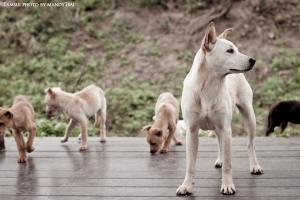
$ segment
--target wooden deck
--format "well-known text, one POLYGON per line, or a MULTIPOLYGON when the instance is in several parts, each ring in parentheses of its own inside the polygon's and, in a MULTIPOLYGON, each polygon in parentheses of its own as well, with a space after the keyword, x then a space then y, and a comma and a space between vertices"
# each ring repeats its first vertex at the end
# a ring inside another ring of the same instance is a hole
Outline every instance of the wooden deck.
POLYGON ((87 152, 78 152, 79 143, 76 138, 71 138, 67 143, 61 144, 59 138, 36 138, 34 142, 35 151, 27 156, 27 163, 21 164, 17 163, 18 152, 13 138, 5 138, 6 149, 0 152, 0 199, 10 200, 15 199, 41 200, 46 199, 82 200, 89 199, 134 199, 150 200, 181 199, 280 199, 300 199, 300 137, 286 138, 261 138, 255 139, 258 160, 265 173, 261 175, 253 175, 249 173, 249 161, 247 151, 247 138, 233 138, 233 173, 234 183, 237 190, 235 196, 225 196, 220 193, 221 175, 221 169, 215 168, 214 163, 217 157, 217 139, 205 138, 198 138, 200 143, 197 162, 195 185, 191 196, 176 196, 175 191, 182 182, 185 176, 185 140, 183 146, 176 146, 172 143, 170 149, 170 153, 151 155, 145 138, 107 138, 107 143, 100 143, 97 138, 89 138, 87 152))

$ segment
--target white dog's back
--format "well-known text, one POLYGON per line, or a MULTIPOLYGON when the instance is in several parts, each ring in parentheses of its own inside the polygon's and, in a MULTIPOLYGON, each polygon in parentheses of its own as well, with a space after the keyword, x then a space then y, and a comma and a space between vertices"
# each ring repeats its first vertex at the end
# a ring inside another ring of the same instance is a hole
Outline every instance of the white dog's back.
POLYGON ((77 100, 79 100, 88 117, 92 116, 95 112, 95 110, 104 109, 106 110, 106 101, 103 90, 100 88, 94 85, 90 85, 78 92, 74 93, 74 96, 80 98, 77 100))

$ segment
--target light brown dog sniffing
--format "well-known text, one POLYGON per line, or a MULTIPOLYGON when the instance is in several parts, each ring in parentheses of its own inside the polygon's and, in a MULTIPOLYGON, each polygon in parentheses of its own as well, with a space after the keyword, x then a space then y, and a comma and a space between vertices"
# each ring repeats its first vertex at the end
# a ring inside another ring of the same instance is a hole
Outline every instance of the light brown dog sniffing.
POLYGON ((172 138, 177 146, 183 144, 176 138, 175 134, 176 128, 176 124, 178 120, 179 110, 179 106, 178 102, 171 93, 167 92, 160 95, 155 106, 155 111, 154 124, 145 126, 141 129, 144 131, 147 130, 146 139, 150 146, 150 153, 155 154, 159 149, 161 153, 168 153, 169 145, 172 138))
POLYGON ((88 120, 91 116, 95 115, 95 121, 94 125, 95 127, 100 123, 101 132, 100 133, 100 142, 106 142, 106 108, 107 110, 106 99, 104 93, 102 89, 94 85, 90 85, 82 90, 73 94, 62 91, 60 88, 49 88, 45 89, 46 97, 45 96, 46 109, 46 113, 49 115, 53 114, 60 107, 70 120, 63 139, 60 141, 63 143, 68 141, 70 134, 77 124, 79 124, 81 129, 81 133, 79 137, 81 139, 81 145, 79 149, 82 151, 87 149, 88 126, 89 120, 88 120))
POLYGON ((18 163, 22 163, 26 162, 26 155, 25 151, 30 152, 34 151, 33 144, 34 136, 35 138, 37 128, 34 122, 34 109, 28 98, 25 96, 19 95, 14 98, 13 104, 11 108, 0 108, 0 133, 4 133, 7 129, 11 129, 16 142, 19 153, 18 163), (29 131, 27 142, 25 143, 22 131, 29 131))

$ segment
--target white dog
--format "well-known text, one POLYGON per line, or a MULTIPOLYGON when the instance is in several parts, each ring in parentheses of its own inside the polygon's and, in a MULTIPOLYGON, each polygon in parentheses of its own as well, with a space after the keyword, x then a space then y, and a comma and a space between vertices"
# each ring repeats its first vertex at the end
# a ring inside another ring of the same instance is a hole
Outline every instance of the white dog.
POLYGON ((232 114, 237 108, 243 116, 244 125, 249 137, 248 150, 250 161, 250 172, 256 174, 262 174, 263 170, 258 163, 255 152, 254 137, 256 129, 256 121, 254 112, 252 106, 252 100, 253 94, 250 86, 242 73, 251 70, 255 63, 254 59, 240 53, 235 45, 231 42, 225 39, 228 32, 232 31, 232 29, 226 29, 218 38, 216 35, 214 23, 210 23, 207 29, 200 48, 194 59, 193 65, 189 73, 185 78, 182 96, 181 105, 184 120, 187 126, 187 163, 186 176, 183 183, 176 192, 178 195, 192 192, 195 175, 195 168, 198 146, 198 131, 200 127, 203 130, 214 130, 217 136, 219 144, 219 151, 218 158, 215 163, 215 167, 222 167, 222 179, 221 192, 225 194, 231 194, 235 193, 235 188, 232 177, 231 160, 231 140, 232 136, 231 127, 232 114))
POLYGON ((79 124, 81 129, 81 138, 82 138, 80 150, 82 151, 87 149, 88 126, 89 120, 87 119, 94 115, 95 115, 95 121, 94 126, 100 123, 101 131, 100 138, 100 142, 106 142, 106 124, 105 126, 106 118, 106 108, 107 110, 106 99, 104 93, 102 89, 94 85, 90 85, 85 88, 79 92, 73 93, 75 94, 65 92, 58 88, 49 88, 45 90, 46 95, 45 99, 46 107, 46 112, 48 115, 53 114, 60 107, 66 115, 70 118, 70 120, 63 139, 61 141, 62 143, 67 142, 70 134, 77 124, 79 124))

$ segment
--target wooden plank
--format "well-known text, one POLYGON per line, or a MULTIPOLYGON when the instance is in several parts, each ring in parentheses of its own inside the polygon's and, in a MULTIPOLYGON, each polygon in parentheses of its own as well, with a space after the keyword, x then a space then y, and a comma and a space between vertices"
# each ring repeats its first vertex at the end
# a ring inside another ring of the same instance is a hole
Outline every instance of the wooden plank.
MULTIPOLYGON (((103 200, 107 200, 107 197, 92 196, 84 197, 85 196, 77 197, 78 196, 56 197, 50 196, 49 199, 53 199, 58 200, 58 199, 69 200, 79 200, 92 199, 103 200)), ((166 200, 166 198, 164 197, 109 197, 110 200, 166 200)), ((199 197, 199 195, 196 199, 199 200, 218 200, 231 199, 244 200, 248 200, 252 198, 247 197, 224 196, 220 197, 199 197)), ((194 196, 175 196, 171 197, 168 197, 168 200, 195 200, 195 198, 194 196)), ((255 200, 282 200, 282 197, 271 197, 273 198, 267 197, 255 197, 255 200)), ((285 200, 295 200, 295 197, 284 197, 285 200)))
MULTIPOLYGON (((92 151, 101 152, 107 151, 110 152, 149 152, 150 150, 149 146, 146 142, 144 145, 139 145, 135 146, 135 145, 114 146, 107 142, 108 143, 88 143, 88 152, 92 151)), ((55 142, 51 145, 43 145, 43 143, 34 143, 34 148, 35 146, 36 151, 43 152, 77 152, 80 144, 76 141, 70 141, 67 143, 59 143, 55 142)), ((270 145, 256 145, 256 150, 259 151, 300 151, 300 140, 299 144, 295 144, 277 145, 274 144, 270 145)), ((216 144, 211 146, 205 145, 199 145, 198 151, 203 151, 205 152, 210 151, 214 151, 214 152, 218 151, 218 147, 216 142, 216 144)), ((169 151, 184 152, 186 151, 186 145, 179 146, 175 146, 174 144, 171 144, 169 150, 169 151)), ((240 146, 233 145, 232 150, 235 151, 247 151, 247 144, 240 146)), ((17 150, 16 144, 11 144, 13 145, 7 143, 5 151, 7 152, 14 151, 16 152, 17 150)))
MULTIPOLYGON (((17 200, 15 199, 22 200, 108 200, 106 199, 113 200, 166 200, 166 197, 112 197, 90 196, 4 196, 5 200, 17 200)), ((218 200, 231 199, 244 200, 248 200, 252 198, 246 197, 225 196, 219 197, 204 197, 184 196, 174 196, 172 197, 168 197, 168 200, 195 200, 195 198, 201 200, 205 199, 206 200, 218 200)), ((255 200, 282 200, 282 197, 255 197, 255 200)), ((284 197, 285 200, 294 200, 299 198, 291 197, 284 197)))
POLYGON ((43 200, 56 199, 55 197, 51 198, 53 197, 43 196, 28 196, 12 195, 8 195, 10 196, 5 195, 5 197, 3 194, 2 198, 6 200, 43 200))
MULTIPOLYGON (((22 177, 39 178, 78 178, 115 179, 128 179, 132 178, 145 179, 159 179, 157 178, 166 179, 184 179, 185 175, 185 171, 179 171, 175 173, 174 172, 162 171, 150 172, 146 171, 142 172, 126 172, 128 173, 120 172, 98 171, 78 170, 80 171, 62 170, 57 171, 47 170, 41 170, 43 171, 35 170, 17 170, 19 171, 11 170, 0 170, 0 178, 18 178, 22 177)), ((242 172, 234 171, 234 179, 259 179, 261 178, 266 179, 277 179, 275 178, 287 179, 300 178, 300 170, 283 171, 281 170, 268 170, 267 172, 265 171, 263 175, 255 175, 248 172, 242 172)), ((220 170, 210 172, 206 172, 196 171, 196 179, 220 179, 221 175, 220 170)))
MULTIPOLYGON (((96 145, 97 144, 101 145, 118 146, 141 146, 148 145, 145 137, 125 137, 127 138, 121 137, 108 137, 106 143, 100 143, 98 137, 88 137, 88 144, 96 145)), ((255 137, 255 144, 258 146, 273 146, 282 145, 284 146, 288 144, 291 145, 300 145, 300 137, 289 137, 285 138, 279 137, 255 137)), ((61 138, 55 137, 37 137, 33 140, 35 145, 48 146, 58 146, 66 144, 80 144, 76 137, 70 137, 68 142, 64 143, 65 144, 60 143, 61 138)), ((212 138, 203 137, 199 139, 199 145, 206 146, 213 146, 217 145, 217 138, 212 138)), ((246 147, 248 142, 248 137, 234 137, 232 143, 233 146, 239 146, 246 147)), ((16 145, 13 137, 6 137, 6 143, 10 145, 14 146, 16 145)), ((185 138, 180 138, 180 139, 185 146, 185 138)), ((173 142, 170 144, 174 144, 173 142)))
MULTIPOLYGON (((148 152, 138 152, 140 151, 132 152, 106 152, 88 151, 83 154, 79 152, 78 153, 74 152, 71 153, 67 151, 64 151, 52 153, 44 151, 35 151, 28 155, 35 158, 81 158, 85 157, 94 158, 142 158, 148 156, 148 152)), ((300 151, 293 150, 291 151, 280 151, 282 150, 274 151, 260 151, 256 151, 259 158, 264 158, 277 157, 275 158, 284 157, 300 157, 300 151)), ((198 158, 217 158, 218 152, 216 151, 199 151, 197 155, 198 158)), ((186 152, 177 152, 171 151, 166 154, 165 157, 176 158, 181 158, 186 159, 186 152)), ((19 155, 17 151, 7 151, 5 152, 0 152, 0 156, 4 158, 15 158, 19 155)), ((232 156, 234 158, 248 158, 248 154, 247 149, 243 151, 233 151, 232 156)), ((156 156, 160 156, 158 152, 156 156)))
MULTIPOLYGON (((17 158, 2 158, 0 163, 6 163, 0 165, 0 170, 4 170, 8 169, 13 170, 20 170, 24 169, 37 170, 69 170, 74 171, 82 169, 92 171, 121 171, 126 172, 149 171, 172 171, 176 172, 185 170, 186 165, 184 159, 180 162, 175 158, 171 158, 166 155, 155 155, 153 156, 146 154, 144 158, 118 158, 96 159, 87 157, 81 158, 34 158, 29 155, 27 156, 28 164, 17 164, 17 158)), ((299 157, 281 157, 280 159, 272 157, 274 158, 262 159, 258 158, 261 166, 266 170, 299 170, 300 166, 299 157), (286 163, 294 163, 288 165, 286 163)), ((214 165, 216 158, 198 158, 196 164, 197 171, 214 171, 219 170, 214 167, 214 165)), ((233 158, 232 161, 233 172, 240 171, 249 172, 249 158, 233 158)))
MULTIPOLYGON (((76 171, 66 170, 60 170, 56 171, 52 170, 36 170, 32 169, 18 170, 0 170, 0 178, 19 178, 23 177, 36 178, 74 178, 107 179, 128 179, 132 178, 141 179, 181 179, 183 180, 185 176, 185 171, 179 171, 175 173, 174 172, 162 171, 148 172, 150 171, 138 172, 140 171, 125 172, 98 171, 80 170, 76 171)), ((278 178, 283 179, 289 179, 300 178, 300 170, 292 170, 288 171, 278 170, 267 170, 261 175, 257 175, 251 174, 247 171, 240 172, 238 171, 234 171, 234 179, 274 179, 278 178)), ((207 172, 203 173, 203 171, 196 171, 196 179, 220 179, 221 175, 221 171, 216 169, 215 171, 207 172)))
MULTIPOLYGON (((1 186, 0 189, 2 192, 2 196, 6 195, 10 195, 49 196, 91 196, 114 197, 174 197, 177 187, 170 188, 152 187, 86 187, 44 187, 35 187, 27 188, 20 186, 21 187, 5 186, 1 186)), ((261 188, 257 187, 253 188, 237 188, 237 193, 236 191, 235 197, 247 197, 251 196, 252 198, 259 197, 283 197, 287 196, 292 197, 300 197, 300 191, 298 187, 287 187, 283 186, 281 187, 265 187, 261 188)), ((220 187, 215 188, 194 188, 192 195, 194 197, 219 197, 223 196, 220 192, 220 187)))
MULTIPOLYGON (((25 187, 31 187, 35 186, 44 187, 167 187, 165 188, 173 187, 171 188, 177 187, 182 184, 183 180, 182 178, 173 179, 163 178, 165 179, 159 178, 154 179, 134 178, 122 179, 118 178, 114 179, 110 178, 69 178, 41 178, 22 177, 18 178, 0 178, 0 186, 15 186, 19 187, 21 185, 25 187)), ((234 183, 238 188, 257 187, 300 187, 300 181, 299 177, 295 177, 287 179, 281 179, 277 178, 271 179, 265 179, 261 175, 261 177, 253 179, 234 179, 234 183)), ((209 188, 213 187, 217 188, 221 186, 220 177, 219 174, 217 178, 195 179, 195 183, 194 188, 209 188)))

